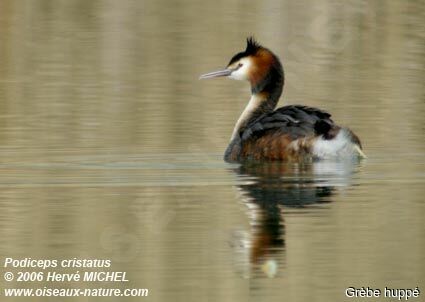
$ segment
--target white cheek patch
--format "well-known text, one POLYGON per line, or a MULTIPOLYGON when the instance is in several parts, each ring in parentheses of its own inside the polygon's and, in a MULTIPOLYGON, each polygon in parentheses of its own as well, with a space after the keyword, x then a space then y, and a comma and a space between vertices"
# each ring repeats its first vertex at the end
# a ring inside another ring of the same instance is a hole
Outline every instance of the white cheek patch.
POLYGON ((251 65, 251 60, 247 58, 242 58, 238 63, 239 65, 239 63, 243 64, 243 66, 232 72, 230 76, 229 77, 236 80, 249 80, 249 72, 251 65))

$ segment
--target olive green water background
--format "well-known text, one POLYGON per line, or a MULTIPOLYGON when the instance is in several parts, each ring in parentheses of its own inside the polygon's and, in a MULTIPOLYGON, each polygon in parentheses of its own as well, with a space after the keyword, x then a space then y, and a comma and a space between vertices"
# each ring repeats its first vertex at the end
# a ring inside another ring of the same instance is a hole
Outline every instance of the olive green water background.
MULTIPOLYGON (((66 259, 71 258, 112 259, 111 270, 127 272, 128 283, 29 283, 4 281, 3 274, 9 269, 1 268, 0 289, 15 287, 26 288, 49 287, 82 288, 89 287, 148 288, 150 296, 133 298, 67 298, 62 301, 355 301, 344 296, 348 286, 380 288, 421 288, 421 297, 410 301, 423 301, 425 293, 425 154, 425 105, 425 1, 152 1, 1 1, 0 5, 0 258, 66 259), (284 98, 280 103, 316 106, 331 112, 336 122, 349 126, 361 137, 368 159, 359 164, 327 162, 308 165, 264 165, 252 167, 226 164, 222 160, 233 126, 249 97, 248 84, 224 79, 198 81, 199 75, 225 66, 233 54, 244 49, 246 37, 251 34, 282 58, 286 74, 284 98)), ((57 297, 5 298, 2 291, 0 301, 60 301, 57 297)), ((397 301, 380 298, 366 301, 397 301)))

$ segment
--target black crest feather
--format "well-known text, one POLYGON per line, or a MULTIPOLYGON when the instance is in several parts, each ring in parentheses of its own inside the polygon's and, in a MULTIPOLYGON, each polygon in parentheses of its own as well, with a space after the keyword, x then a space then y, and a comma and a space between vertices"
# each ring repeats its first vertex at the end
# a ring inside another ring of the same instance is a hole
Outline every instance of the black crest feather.
POLYGON ((244 57, 250 56, 251 55, 255 55, 259 49, 263 48, 252 36, 247 38, 247 43, 246 50, 235 55, 230 61, 228 65, 230 65, 235 62, 244 57))
POLYGON ((250 36, 252 37, 248 37, 246 41, 247 41, 246 51, 245 49, 246 56, 247 55, 252 55, 256 53, 262 46, 256 41, 254 37, 250 36))

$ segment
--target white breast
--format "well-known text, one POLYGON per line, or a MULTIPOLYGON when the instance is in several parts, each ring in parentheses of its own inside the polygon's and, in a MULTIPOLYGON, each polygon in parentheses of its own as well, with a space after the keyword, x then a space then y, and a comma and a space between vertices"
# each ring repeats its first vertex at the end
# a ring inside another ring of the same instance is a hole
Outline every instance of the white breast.
POLYGON ((245 108, 238 120, 234 128, 232 135, 231 140, 233 140, 239 132, 240 129, 244 126, 245 126, 253 114, 259 107, 263 102, 264 101, 262 96, 254 94, 255 95, 252 95, 250 100, 248 104, 245 108))

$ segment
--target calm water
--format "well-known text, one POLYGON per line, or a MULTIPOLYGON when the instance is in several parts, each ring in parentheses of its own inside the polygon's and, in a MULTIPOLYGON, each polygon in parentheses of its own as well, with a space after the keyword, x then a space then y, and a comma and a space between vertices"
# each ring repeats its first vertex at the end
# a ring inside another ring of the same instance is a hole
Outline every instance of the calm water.
MULTIPOLYGON (((425 290, 425 143, 424 139, 425 91, 425 2, 400 0, 391 2, 345 1, 208 1, 1 1, 0 9, 0 258, 91 258, 112 259, 114 270, 127 272, 130 287, 150 289, 148 298, 127 298, 71 299, 78 301, 354 301, 344 296, 346 287, 401 288, 421 288, 423 301, 425 290), (248 84, 222 79, 198 82, 199 75, 225 65, 234 53, 244 48, 244 38, 251 33, 282 57, 286 73, 284 103, 300 103, 323 108, 333 113, 334 120, 350 127, 361 137, 368 159, 359 164, 324 162, 307 165, 271 164, 244 166, 226 164, 221 160, 234 124, 249 97, 248 84)), ((4 282, 2 269, 1 287, 36 287, 24 283, 4 282)), ((91 287, 83 283, 64 283, 58 287, 91 287)), ((26 301, 57 301, 57 298, 26 298, 26 301)), ((108 287, 125 287, 115 283, 99 284, 108 287)), ((40 283, 36 286, 55 286, 51 283, 40 283)))

